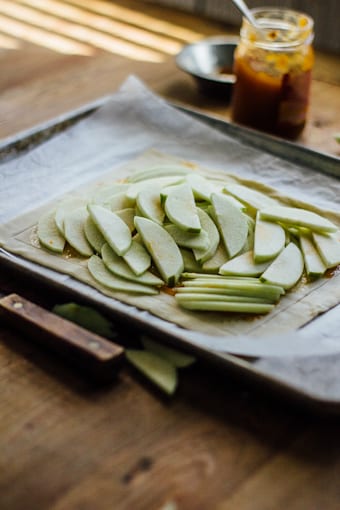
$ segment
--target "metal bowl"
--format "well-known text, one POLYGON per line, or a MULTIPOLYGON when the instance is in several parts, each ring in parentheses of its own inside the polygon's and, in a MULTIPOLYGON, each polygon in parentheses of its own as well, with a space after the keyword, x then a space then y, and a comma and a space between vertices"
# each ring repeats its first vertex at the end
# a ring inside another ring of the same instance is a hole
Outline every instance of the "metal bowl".
POLYGON ((208 38, 195 43, 184 46, 180 52, 176 57, 176 63, 179 68, 193 77, 197 83, 199 90, 206 95, 223 97, 226 102, 230 100, 235 77, 232 71, 234 51, 238 43, 238 38, 234 37, 220 36, 208 38))

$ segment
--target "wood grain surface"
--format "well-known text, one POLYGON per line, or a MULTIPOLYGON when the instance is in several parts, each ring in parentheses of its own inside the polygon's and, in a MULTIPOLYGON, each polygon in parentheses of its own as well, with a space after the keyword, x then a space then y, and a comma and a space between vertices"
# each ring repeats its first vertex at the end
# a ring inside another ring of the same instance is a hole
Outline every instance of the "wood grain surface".
MULTIPOLYGON (((275 395, 270 395, 200 361, 181 372, 179 389, 173 398, 165 398, 127 365, 110 385, 96 386, 85 376, 34 343, 29 335, 19 334, 3 324, 0 326, 0 510, 338 510, 340 508, 340 435, 338 418, 314 415, 275 395)), ((229 118, 228 106, 198 94, 195 84, 174 65, 174 52, 177 47, 207 35, 228 32, 228 26, 144 1, 47 0, 42 3, 34 0, 0 1, 0 136, 3 139, 115 91, 129 74, 136 74, 161 96, 229 118), (71 40, 90 47, 91 55, 64 54, 52 47, 53 39, 45 40, 41 31, 38 39, 28 30, 46 24, 47 9, 53 9, 62 33, 76 11, 97 17, 82 18, 81 27, 92 29, 98 22, 98 16, 110 21, 110 35, 104 27, 101 32, 112 38, 113 27, 124 31, 114 37, 118 48, 118 41, 127 41, 126 28, 143 29, 132 34, 129 41, 137 45, 137 49, 150 49, 146 33, 164 37, 155 40, 152 48, 160 62, 139 60, 119 54, 110 47, 109 40, 72 31, 71 40), (12 10, 24 7, 44 17, 28 17, 28 11, 12 10), (105 43, 107 49, 95 47, 94 41, 105 43)), ((340 98, 339 58, 333 55, 317 55, 310 119, 300 143, 334 155, 340 155, 340 149, 332 137, 335 131, 339 131, 340 98)), ((17 292, 50 310, 53 304, 64 302, 69 297, 52 291, 0 266, 0 292, 17 292)), ((126 331, 127 341, 132 341, 131 332, 126 331)))

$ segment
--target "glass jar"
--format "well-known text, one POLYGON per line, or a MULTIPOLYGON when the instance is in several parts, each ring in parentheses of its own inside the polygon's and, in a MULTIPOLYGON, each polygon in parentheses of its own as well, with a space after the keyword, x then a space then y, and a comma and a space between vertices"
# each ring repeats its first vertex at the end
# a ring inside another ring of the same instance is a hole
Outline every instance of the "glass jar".
POLYGON ((314 21, 306 14, 286 9, 266 8, 268 9, 253 9, 252 12, 260 28, 254 28, 245 18, 242 24, 239 43, 234 56, 234 72, 236 76, 232 101, 232 117, 235 122, 291 139, 297 138, 304 128, 309 101, 312 67, 314 63, 314 53, 312 45, 314 35, 313 31, 314 21))

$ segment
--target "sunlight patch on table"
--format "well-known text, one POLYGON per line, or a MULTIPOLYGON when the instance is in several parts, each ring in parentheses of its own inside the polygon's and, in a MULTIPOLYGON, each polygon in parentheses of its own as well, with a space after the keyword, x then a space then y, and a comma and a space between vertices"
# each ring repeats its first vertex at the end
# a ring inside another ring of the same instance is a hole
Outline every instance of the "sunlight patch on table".
POLYGON ((16 0, 21 4, 27 5, 48 13, 79 24, 84 25, 96 30, 107 33, 113 36, 117 36, 125 40, 132 41, 141 45, 147 47, 173 55, 179 52, 181 48, 181 44, 170 37, 150 32, 149 29, 145 29, 139 28, 125 22, 115 20, 107 16, 99 14, 93 13, 83 8, 72 6, 58 0, 16 0))
POLYGON ((79 43, 58 35, 52 34, 43 30, 18 21, 13 20, 0 14, 0 30, 12 36, 46 48, 55 51, 66 54, 74 54, 86 56, 90 56, 93 54, 93 50, 90 46, 79 43))
POLYGON ((109 16, 117 20, 121 20, 127 23, 145 28, 150 31, 168 35, 184 42, 193 42, 203 38, 204 34, 191 29, 166 20, 165 19, 142 13, 131 8, 125 7, 101 0, 67 0, 67 3, 77 5, 100 14, 109 16))
POLYGON ((20 41, 19 41, 16 39, 7 35, 0 33, 0 49, 5 49, 14 50, 19 48, 20 46, 20 41))
MULTIPOLYGON (((25 30, 20 26, 21 31, 25 32, 26 37, 34 37, 34 42, 46 47, 51 47, 51 39, 57 37, 67 37, 78 43, 84 43, 89 47, 97 48, 135 60, 154 62, 162 62, 165 56, 160 52, 149 49, 129 41, 124 41, 120 38, 105 34, 97 30, 91 29, 79 24, 69 22, 57 17, 45 14, 33 8, 26 7, 15 2, 11 2, 7 0, 0 0, 0 12, 15 19, 14 23, 22 22, 26 23, 25 30), (36 33, 37 30, 44 30, 44 37, 40 41, 36 33)), ((65 48, 69 51, 64 51, 65 46, 52 43, 53 49, 57 51, 70 53, 69 48, 65 48)), ((8 33, 7 25, 4 22, 5 32, 8 33)), ((14 35, 20 37, 19 33, 14 35)), ((0 21, 0 31, 2 26, 0 21)))

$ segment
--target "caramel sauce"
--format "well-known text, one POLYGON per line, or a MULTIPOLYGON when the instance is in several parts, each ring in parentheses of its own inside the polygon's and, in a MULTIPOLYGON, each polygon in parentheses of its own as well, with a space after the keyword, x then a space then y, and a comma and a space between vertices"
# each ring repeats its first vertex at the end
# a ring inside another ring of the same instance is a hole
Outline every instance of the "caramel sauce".
POLYGON ((232 102, 233 120, 238 123, 247 125, 251 127, 292 139, 298 138, 304 128, 308 106, 309 91, 311 80, 311 70, 274 76, 261 71, 254 71, 249 63, 245 59, 235 58, 234 72, 237 77, 237 85, 234 89, 232 102))
POLYGON ((167 294, 171 296, 175 296, 176 292, 176 289, 174 288, 172 288, 165 286, 163 288, 162 286, 162 291, 163 291, 167 294))
POLYGON ((324 275, 325 278, 330 278, 338 276, 340 273, 340 265, 337 266, 333 268, 327 269, 327 270, 324 275))

